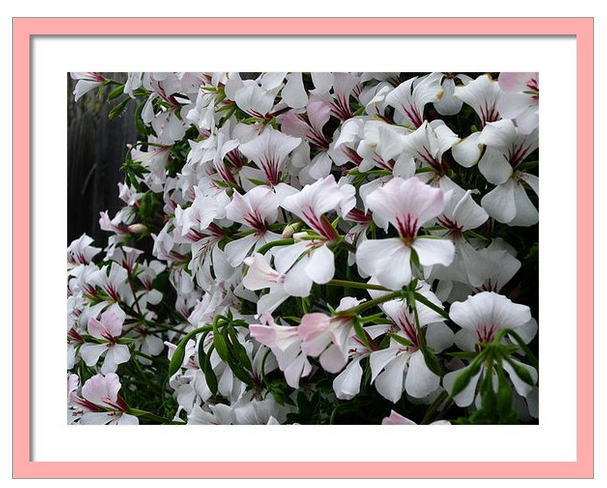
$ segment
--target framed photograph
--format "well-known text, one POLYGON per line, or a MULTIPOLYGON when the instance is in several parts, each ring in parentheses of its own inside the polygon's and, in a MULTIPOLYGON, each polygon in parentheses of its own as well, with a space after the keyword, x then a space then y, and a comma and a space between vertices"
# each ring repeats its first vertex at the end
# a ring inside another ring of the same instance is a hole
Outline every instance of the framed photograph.
POLYGON ((255 18, 13 18, 13 264, 20 263, 13 278, 13 476, 19 478, 593 478, 593 18, 255 18))

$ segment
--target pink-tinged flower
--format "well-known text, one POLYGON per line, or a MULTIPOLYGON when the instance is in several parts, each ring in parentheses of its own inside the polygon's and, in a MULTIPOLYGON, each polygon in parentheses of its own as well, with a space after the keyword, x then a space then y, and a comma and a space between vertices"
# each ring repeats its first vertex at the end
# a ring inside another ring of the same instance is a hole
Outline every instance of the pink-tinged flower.
POLYGON ((281 168, 289 154, 300 145, 301 139, 284 134, 281 132, 267 127, 262 134, 246 143, 239 145, 239 152, 254 162, 263 173, 266 179, 267 184, 271 186, 279 185, 281 178, 281 168))
POLYGON ((67 258, 69 267, 81 265, 88 265, 92 260, 101 250, 100 248, 92 247, 93 239, 85 234, 82 235, 82 236, 71 243, 67 250, 67 258))
POLYGON ((331 280, 335 272, 333 252, 322 241, 310 240, 283 247, 276 251, 274 260, 276 269, 271 267, 265 255, 257 254, 243 261, 250 267, 243 281, 244 287, 253 291, 269 288, 269 293, 260 297, 257 306, 258 313, 271 313, 290 296, 307 297, 310 293, 313 282, 324 284, 331 280))
POLYGON ((212 234, 223 234, 223 231, 212 221, 225 217, 226 206, 229 204, 230 200, 225 191, 216 192, 215 194, 208 192, 203 188, 197 186, 195 189, 195 199, 191 206, 183 209, 178 205, 175 210, 175 226, 180 236, 189 242, 198 242, 199 240, 212 234))
POLYGON ((489 217, 485 210, 472 199, 472 191, 460 192, 451 190, 445 193, 445 208, 441 216, 437 217, 437 223, 448 231, 448 236, 455 244, 455 258, 451 265, 447 267, 437 266, 433 267, 431 273, 432 278, 454 281, 468 284, 473 287, 480 286, 484 279, 479 268, 479 258, 477 250, 464 238, 464 232, 481 226, 489 217))
POLYGON ((283 208, 296 215, 327 241, 334 241, 338 236, 337 232, 332 226, 324 214, 338 209, 343 201, 351 196, 351 185, 338 185, 333 176, 330 175, 325 178, 305 187, 299 192, 286 198, 282 203, 283 208))
POLYGON ((166 175, 165 173, 170 153, 170 147, 168 145, 164 147, 148 146, 147 151, 143 151, 139 149, 132 149, 131 154, 132 161, 140 162, 142 166, 148 169, 154 175, 162 180, 166 179, 166 175))
POLYGON ((386 96, 386 104, 395 108, 395 121, 400 124, 408 126, 411 128, 417 128, 421 126, 424 120, 424 108, 426 104, 439 100, 442 93, 440 84, 443 73, 433 73, 420 78, 412 78, 402 83, 386 96))
POLYGON ((335 270, 334 255, 327 245, 338 238, 339 234, 326 217, 325 213, 336 210, 341 215, 346 214, 355 206, 354 187, 342 181, 336 183, 334 178, 331 174, 325 178, 305 187, 298 193, 285 198, 281 206, 300 218, 320 235, 320 239, 306 240, 275 252, 276 259, 283 262, 283 266, 293 268, 290 274, 294 275, 297 268, 297 273, 300 277, 301 290, 307 289, 309 295, 309 287, 301 273, 305 275, 315 283, 324 284, 333 278, 335 270))
POLYGON ((120 381, 117 375, 113 373, 104 374, 97 374, 86 381, 82 388, 82 398, 75 397, 74 403, 82 408, 82 416, 79 423, 81 425, 138 425, 138 421, 137 417, 128 414, 129 408, 125 401, 118 395, 121 385, 120 381))
POLYGON ((100 212, 99 226, 102 230, 114 233, 117 240, 122 241, 127 239, 129 234, 128 225, 126 225, 124 217, 126 217, 126 211, 131 209, 125 207, 118 212, 113 219, 110 219, 108 212, 100 212))
POLYGON ((286 73, 265 73, 257 80, 241 80, 239 73, 229 73, 225 86, 225 93, 227 98, 235 101, 236 105, 242 110, 252 116, 263 119, 273 108, 276 95, 280 89, 286 73))
MULTIPOLYGON (((382 425, 417 425, 416 423, 392 410, 391 411, 390 415, 382 420, 382 425)), ((436 420, 428 425, 450 425, 450 422, 445 420, 436 420)))
POLYGON ((127 345, 118 343, 118 339, 122 333, 122 329, 125 318, 125 314, 116 303, 107 309, 101 316, 99 321, 93 317, 88 320, 88 331, 91 336, 99 340, 102 343, 86 343, 82 345, 79 351, 81 356, 87 366, 95 366, 102 354, 106 353, 104 362, 101 368, 101 373, 105 374, 115 372, 119 364, 126 363, 130 358, 130 351, 127 345))
POLYGON ((333 95, 330 99, 331 114, 343 121, 347 120, 353 116, 353 112, 350 103, 350 96, 357 98, 360 93, 360 77, 352 73, 338 72, 333 73, 333 95))
POLYGON ((271 313, 286 300, 291 296, 308 296, 312 283, 311 279, 300 273, 295 268, 291 273, 287 273, 288 269, 284 269, 281 265, 282 261, 277 262, 278 271, 271 267, 266 256, 257 253, 253 256, 245 259, 244 262, 249 268, 247 273, 243 279, 243 285, 246 289, 254 291, 265 289, 269 289, 269 293, 261 296, 257 302, 257 310, 258 314, 267 313, 271 313), (300 283, 300 278, 304 278, 303 288, 300 283))
POLYGON ((125 269, 127 270, 128 274, 132 274, 136 264, 138 257, 143 254, 143 251, 133 248, 127 246, 115 247, 108 256, 111 260, 115 262, 125 269))
POLYGON ((278 119, 281 125, 281 131, 292 136, 304 139, 315 146, 320 150, 308 165, 304 168, 304 172, 308 174, 311 179, 318 179, 323 178, 330 173, 333 162, 330 155, 331 144, 327 139, 323 132, 323 128, 330 118, 332 109, 330 104, 322 100, 314 99, 308 102, 306 109, 307 118, 303 115, 291 111, 285 114, 278 119))
POLYGON ((442 120, 436 120, 429 123, 426 121, 414 132, 406 136, 401 138, 401 151, 420 162, 422 168, 428 168, 441 177, 445 172, 446 168, 442 161, 443 155, 447 151, 460 140, 442 120))
POLYGON ((249 327, 250 334, 254 339, 270 348, 276 357, 280 370, 284 372, 287 383, 293 388, 299 388, 300 378, 309 375, 312 370, 312 366, 303 352, 301 346, 301 338, 299 332, 299 326, 284 326, 276 324, 271 316, 267 316, 268 325, 260 324, 251 324, 249 327))
POLYGON ((77 81, 73 94, 76 102, 87 93, 101 86, 106 80, 100 73, 94 72, 72 72, 70 74, 71 78, 77 81))
POLYGON ((492 80, 489 75, 482 75, 475 80, 470 82, 466 85, 456 87, 454 97, 471 106, 480 118, 480 129, 483 129, 488 123, 500 120, 501 117, 497 107, 499 100, 503 93, 500 88, 497 81, 492 80))
POLYGON ((482 249, 477 252, 476 273, 481 284, 476 287, 476 292, 487 291, 499 292, 504 285, 508 283, 521 267, 521 262, 506 249, 501 249, 496 246, 494 241, 488 248, 482 249))
POLYGON ((307 119, 304 115, 291 111, 280 117, 281 131, 289 135, 306 140, 320 149, 325 151, 329 149, 329 142, 323 134, 323 127, 329 121, 332 107, 322 100, 310 100, 306 107, 307 119))
POLYGON ((529 134, 537 128, 539 123, 539 73, 503 72, 499 74, 498 83, 504 93, 498 103, 498 109, 502 117, 515 120, 517 127, 522 134, 529 134))
POLYGON ((239 239, 229 242, 224 249, 229 263, 234 267, 239 266, 250 252, 267 243, 281 238, 281 236, 268 230, 267 225, 276 222, 278 214, 279 200, 276 194, 266 187, 258 186, 250 190, 243 197, 238 193, 234 193, 232 201, 226 208, 226 217, 235 222, 243 224, 245 229, 250 229, 256 231, 239 239))
MULTIPOLYGON (((322 368, 331 373, 338 373, 343 369, 348 360, 348 347, 349 341, 354 332, 353 323, 354 317, 335 315, 330 317, 322 313, 310 313, 303 316, 299 329, 299 333, 302 340, 302 349, 308 357, 318 357, 322 368)), ((361 302, 351 297, 343 297, 336 311, 339 312, 355 306, 361 302)))
MULTIPOLYGON (((388 348, 372 352, 370 356, 370 362, 372 374, 371 380, 379 393, 387 399, 395 403, 399 400, 404 390, 409 396, 422 399, 440 387, 440 378, 428 368, 420 348, 422 339, 420 332, 428 346, 439 352, 453 345, 453 333, 443 322, 442 316, 422 304, 417 304, 418 312, 417 316, 420 329, 415 326, 415 315, 408 307, 406 302, 401 299, 383 303, 382 307, 392 324, 385 326, 377 326, 374 334, 379 333, 383 328, 383 332, 394 334, 409 342, 411 345, 404 345, 391 338, 388 348)), ((428 288, 421 288, 420 293, 437 306, 442 308, 442 304, 428 288)))
POLYGON ((133 207, 139 207, 139 201, 144 195, 144 193, 138 193, 134 188, 120 182, 117 185, 119 189, 119 198, 130 206, 133 207))
POLYGON ((437 222, 443 227, 448 230, 451 238, 455 241, 461 240, 464 232, 481 226, 489 217, 484 209, 472 199, 472 189, 461 194, 451 190, 445 193, 445 207, 441 215, 437 218, 437 222))
POLYGON ((406 178, 413 176, 415 172, 415 163, 411 155, 403 152, 403 142, 408 135, 412 133, 412 129, 388 123, 382 119, 368 119, 364 124, 362 131, 362 137, 357 149, 357 153, 362 159, 359 164, 359 171, 364 172, 369 171, 376 167, 388 171, 394 175, 406 178))
POLYGON ((109 275, 108 272, 108 266, 105 266, 99 270, 91 274, 88 279, 89 285, 101 288, 111 302, 117 302, 128 297, 131 293, 128 284, 128 274, 127 270, 114 261, 109 268, 109 275))
POLYGON ((484 154, 479 164, 479 169, 485 178, 491 183, 499 185, 482 198, 481 204, 490 216, 503 223, 513 226, 528 226, 536 224, 539 216, 537 210, 527 195, 523 182, 539 195, 539 180, 536 176, 517 169, 523 162, 538 146, 538 134, 537 129, 529 134, 521 134, 511 120, 505 119, 488 125, 479 137, 479 141, 487 146, 484 154))
POLYGON ((482 292, 472 296, 463 302, 456 302, 452 304, 449 314, 450 318, 465 331, 473 334, 476 342, 492 342, 499 331, 506 328, 515 330, 525 325, 532 320, 529 307, 514 303, 506 297, 493 292, 482 292))
POLYGON ((455 249, 451 241, 428 236, 417 236, 418 232, 423 224, 439 216, 444 208, 444 192, 440 189, 431 187, 423 183, 418 178, 403 179, 396 177, 367 196, 367 206, 373 213, 373 219, 378 225, 386 230, 390 224, 397 229, 400 237, 364 241, 357 250, 356 259, 359 269, 368 276, 375 276, 380 284, 394 290, 399 289, 410 282, 412 278, 411 261, 411 249, 415 250, 421 264, 425 266, 440 264, 447 266, 453 261, 455 249))

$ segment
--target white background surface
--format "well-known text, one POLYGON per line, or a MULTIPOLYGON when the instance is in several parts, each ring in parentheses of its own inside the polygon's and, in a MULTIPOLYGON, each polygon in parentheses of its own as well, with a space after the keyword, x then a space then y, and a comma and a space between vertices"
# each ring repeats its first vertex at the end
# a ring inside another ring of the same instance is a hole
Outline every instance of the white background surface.
MULTIPOLYGON (((471 8, 463 8, 462 3, 449 2, 445 2, 445 9, 435 8, 433 12, 423 11, 423 8, 410 3, 406 5, 401 4, 400 8, 396 7, 392 9, 383 8, 379 15, 406 16, 419 16, 438 13, 445 16, 456 15, 473 15, 471 16, 484 15, 491 16, 503 13, 498 3, 492 7, 492 5, 474 1, 468 1, 465 5, 471 8)), ((48 4, 41 8, 34 3, 29 12, 12 12, 13 15, 26 15, 31 16, 54 15, 94 15, 99 11, 94 4, 83 5, 81 10, 77 12, 69 10, 60 11, 56 2, 52 6, 48 4)), ((250 15, 266 15, 270 16, 281 15, 293 15, 300 14, 301 8, 287 7, 283 5, 280 9, 265 9, 261 11, 258 6, 249 3, 247 7, 235 10, 238 14, 243 16, 250 15)), ((579 15, 592 16, 593 14, 592 8, 593 4, 584 0, 576 2, 576 9, 559 8, 556 4, 551 4, 551 14, 565 16, 579 15)), ((509 15, 541 16, 547 13, 537 6, 523 2, 513 1, 509 3, 510 10, 509 15)), ((307 2, 307 5, 313 4, 322 5, 323 9, 318 7, 314 9, 306 10, 305 14, 312 15, 335 16, 348 15, 348 12, 337 7, 331 9, 325 8, 325 2, 307 2)), ((141 9, 142 4, 138 4, 129 10, 126 6, 121 4, 120 11, 111 12, 117 15, 140 15, 145 14, 145 10, 141 9)), ((604 40, 604 36, 602 26, 603 24, 602 19, 595 22, 596 44, 599 47, 604 40)), ((110 70, 127 69, 135 69, 132 65, 121 67, 115 64, 100 66, 97 64, 93 67, 87 64, 87 69, 106 69, 110 70)), ((167 5, 163 2, 147 2, 146 5, 158 4, 158 8, 154 9, 150 8, 149 12, 161 12, 166 15, 170 15, 170 11, 167 10, 167 5)), ((207 10, 202 10, 195 12, 187 10, 190 15, 200 15, 214 16, 225 14, 216 10, 211 12, 206 4, 207 10)), ((64 259, 65 244, 62 237, 66 233, 61 233, 59 229, 53 233, 58 235, 58 240, 61 244, 61 250, 57 252, 60 260, 64 259)), ((564 348, 567 351, 560 350, 563 360, 567 359, 566 352, 573 350, 573 345, 567 343, 566 338, 561 338, 561 344, 565 344, 564 348)), ((596 65, 595 78, 598 80, 604 77, 605 73, 604 68, 604 63, 596 65)), ((561 131, 563 128, 574 131, 575 127, 571 119, 566 119, 561 121, 561 131)), ((596 331, 595 339, 597 344, 604 343, 605 334, 599 326, 596 331)), ((546 207, 547 197, 545 190, 546 180, 544 173, 542 173, 542 204, 546 207)), ((605 206, 604 194, 598 193, 596 196, 596 207, 599 209, 605 206)), ((597 458, 600 459, 600 449, 604 448, 603 437, 597 437, 597 458)), ((595 120, 597 129, 596 133, 600 135, 605 124, 599 117, 595 120)), ((409 68, 410 56, 403 56, 403 60, 400 65, 406 64, 406 66, 398 69, 411 70, 414 68, 409 68)), ((378 15, 370 8, 365 10, 357 9, 358 15, 378 15)), ((4 34, 6 43, 2 44, 6 47, 10 45, 10 29, 6 28, 4 34)), ((7 300, 10 295, 10 282, 5 279, 5 292, 3 295, 7 300)), ((601 165, 597 165, 597 181, 604 177, 604 170, 601 165)), ((604 264, 601 255, 597 253, 597 267, 602 271, 604 264)), ((3 196, 5 199, 5 208, 10 208, 10 193, 6 192, 3 196)), ((64 318, 62 316, 56 326, 57 330, 61 332, 63 331, 64 318)), ((64 398, 65 385, 61 383, 57 398, 64 398)), ((447 441, 446 443, 450 445, 452 450, 464 450, 458 442, 454 445, 447 441), (457 449, 452 449, 457 445, 457 449)), ((10 254, 10 243, 6 242, 2 243, 7 247, 3 248, 5 256, 10 254)), ((605 289, 603 284, 597 281, 597 296, 601 296, 599 293, 605 289)), ((544 104, 542 107, 542 130, 546 127, 544 118, 546 114, 544 104)), ((563 362, 555 375, 566 372, 566 364, 563 362)), ((64 140, 56 140, 52 147, 54 148, 64 146, 64 140)), ((602 405, 601 401, 605 395, 597 391, 597 405, 602 405)), ((8 81, 8 76, 2 80, 5 84, 4 94, 9 92, 8 81)), ((545 78, 542 78, 542 101, 544 98, 546 87, 545 78)), ((5 370, 10 370, 10 365, 8 355, 3 358, 5 362, 5 370)), ((61 280, 62 286, 62 290, 64 290, 63 274, 64 270, 62 260, 60 273, 62 274, 61 280)), ((602 476, 604 473, 600 464, 597 467, 597 476, 602 476)), ((393 55, 393 51, 380 55, 391 59, 393 55)), ((546 153, 546 143, 542 140, 543 158, 546 153)), ((47 310, 39 309, 38 315, 46 316, 47 310)), ((575 228, 569 220, 565 228, 571 229, 575 228)), ((45 399, 45 405, 51 404, 52 396, 45 399)), ((201 65, 200 59, 193 60, 197 67, 201 65)), ((159 65, 164 69, 170 69, 166 63, 159 65)), ((601 236, 600 229, 597 229, 597 242, 601 236)), ((58 218, 65 213, 58 210, 56 217, 58 218)), ((598 370, 595 376, 600 380, 601 376, 598 370)), ((334 64, 326 69, 337 69, 334 64)), ((51 418, 51 412, 49 411, 45 418, 51 418)), ((491 69, 504 69, 502 65, 491 69)), ((466 485, 474 484, 474 481, 467 481, 466 485)), ((561 300, 558 298, 554 301, 560 305, 561 300)), ((7 443, 10 442, 9 436, 5 436, 7 443)), ((64 91, 58 90, 56 93, 61 95, 64 91)), ((11 128, 7 127, 5 133, 9 133, 11 128)), ((499 486, 500 480, 492 482, 499 486)), ((65 178, 63 173, 62 183, 65 184, 65 178)), ((56 327, 48 321, 49 327, 56 327)), ((547 357, 542 350, 542 358, 547 357)), ((266 5, 272 5, 272 2, 265 2, 266 5)), ((61 335, 61 343, 63 346, 63 335, 61 335)), ((542 384, 545 392, 546 382, 542 384)), ((399 448, 406 442, 401 441, 399 448)), ((496 444, 495 439, 489 445, 496 444)), ((66 446, 73 450, 75 446, 66 446)), ((94 481, 90 481, 86 484, 94 484, 94 481)), ((542 170, 546 170, 546 165, 543 165, 542 170)), ((561 399, 566 401, 569 399, 561 397, 561 399)), ((86 446, 91 444, 90 438, 86 446)), ((504 479, 504 483, 512 483, 504 479)), ((560 483, 552 481, 552 485, 560 483)), ((349 482, 350 486, 357 482, 349 482)), ((596 84, 598 90, 601 84, 596 84)), ((59 113, 65 113, 63 108, 59 113)), ((544 419, 544 412, 542 412, 542 419, 544 419)), ((186 69, 181 66, 177 69, 186 69)), ((8 24, 9 19, 5 19, 8 24)), ((601 60, 597 58, 597 63, 601 60)), ((457 67, 461 69, 461 64, 457 67)), ((327 439, 323 435, 323 440, 327 439)), ((283 449, 280 445, 278 449, 283 449)), ((559 245, 562 245, 559 239, 559 245)), ((550 300, 554 297, 548 297, 550 300)), ((8 403, 8 397, 5 402, 8 403)), ((255 65, 253 68, 258 69, 255 65)), ((543 132, 541 137, 544 138, 543 132)), ((545 368, 542 373, 546 372, 545 368)), ((65 76, 61 79, 65 80, 65 76)), ((544 382, 544 375, 542 379, 544 382)))

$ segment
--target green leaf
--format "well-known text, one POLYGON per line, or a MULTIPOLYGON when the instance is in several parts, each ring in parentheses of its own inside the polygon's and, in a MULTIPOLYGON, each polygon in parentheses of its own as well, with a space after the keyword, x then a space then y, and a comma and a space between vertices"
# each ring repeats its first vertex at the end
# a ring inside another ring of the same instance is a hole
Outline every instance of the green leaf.
POLYGON ((229 355, 227 343, 225 338, 219 331, 216 325, 214 323, 213 328, 213 344, 219 356, 224 362, 228 362, 229 355))
POLYGON ((235 359, 246 369, 249 371, 252 371, 252 366, 249 357, 245 348, 238 339, 236 331, 233 327, 228 327, 228 334, 230 341, 230 350, 233 354, 235 359))
POLYGON ((122 86, 119 86, 113 90, 112 90, 108 96, 108 101, 111 101, 117 98, 124 93, 124 85, 120 85, 122 86))
POLYGON ((465 389, 468 385, 473 377, 479 372, 481 364, 481 360, 478 359, 484 356, 482 354, 478 356, 477 355, 477 359, 471 363, 468 367, 464 368, 461 373, 456 379, 453 385, 452 390, 450 393, 451 397, 455 397, 465 389))
POLYGON ((424 344, 419 347, 423 355, 426 365, 432 372, 438 376, 442 376, 442 371, 437 357, 432 349, 427 346, 424 344))
POLYGON ((414 344, 412 342, 404 338, 403 337, 393 333, 390 333, 387 335, 398 343, 404 346, 409 347, 407 346, 411 346, 414 344))
POLYGON ((178 345, 171 359, 169 367, 169 377, 172 377, 180 368, 183 362, 185 355, 185 350, 186 342, 182 340, 178 345))
POLYGON ((135 125, 138 133, 142 136, 147 136, 149 131, 142 119, 142 112, 146 102, 141 102, 137 107, 134 115, 135 125))
POLYGON ((356 334, 363 343, 367 348, 367 349, 371 349, 370 343, 369 343, 367 335, 364 329, 360 323, 355 317, 353 320, 353 326, 356 333, 356 334))
POLYGON ((515 374, 522 380, 526 383, 531 386, 535 386, 535 382, 534 382, 532 377, 528 370, 524 367, 510 358, 511 357, 506 357, 506 359, 511 366, 514 370, 515 374))
POLYGON ((203 365, 201 366, 205 377, 206 383, 213 395, 217 395, 218 391, 218 383, 217 378, 212 368, 210 360, 212 352, 215 346, 212 343, 205 357, 203 365))
POLYGON ((108 115, 109 119, 113 119, 121 115, 125 110, 130 100, 131 100, 130 97, 127 97, 124 99, 111 109, 111 110, 108 115))
POLYGON ((506 380, 501 365, 498 364, 498 379, 499 377, 498 390, 496 400, 497 411, 502 419, 507 417, 510 413, 512 409, 512 394, 511 389, 506 380))

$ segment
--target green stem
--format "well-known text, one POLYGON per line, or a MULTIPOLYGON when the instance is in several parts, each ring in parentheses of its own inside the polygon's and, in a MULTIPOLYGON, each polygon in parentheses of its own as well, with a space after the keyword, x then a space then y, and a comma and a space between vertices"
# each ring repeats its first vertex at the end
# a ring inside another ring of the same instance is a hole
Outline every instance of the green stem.
POLYGON ((338 286, 346 288, 351 288, 366 289, 382 291, 390 291, 384 287, 380 285, 376 285, 372 284, 356 282, 344 280, 333 279, 326 284, 329 286, 338 286))
POLYGON ((129 412, 128 413, 137 417, 145 416, 161 422, 166 423, 172 424, 175 423, 171 420, 148 411, 133 408, 129 408, 129 412))
POLYGON ((535 355, 519 335, 511 329, 503 329, 498 332, 493 342, 499 344, 502 338, 506 335, 512 336, 524 352, 527 358, 533 367, 537 370, 539 370, 539 361, 535 355))
POLYGON ((277 246, 281 246, 290 245, 294 243, 294 239, 290 238, 285 238, 287 239, 281 239, 274 241, 268 243, 260 247, 257 251, 257 253, 263 254, 268 250, 273 247, 277 246))
POLYGON ((415 300, 421 303, 434 311, 439 314, 446 319, 449 319, 449 315, 446 311, 442 309, 422 295, 418 292, 414 292, 413 296, 414 296, 415 300))
POLYGON ((364 302, 356 306, 346 310, 337 313, 337 315, 342 315, 351 316, 359 314, 362 311, 380 304, 394 299, 403 297, 403 291, 396 291, 387 294, 381 297, 364 302))

